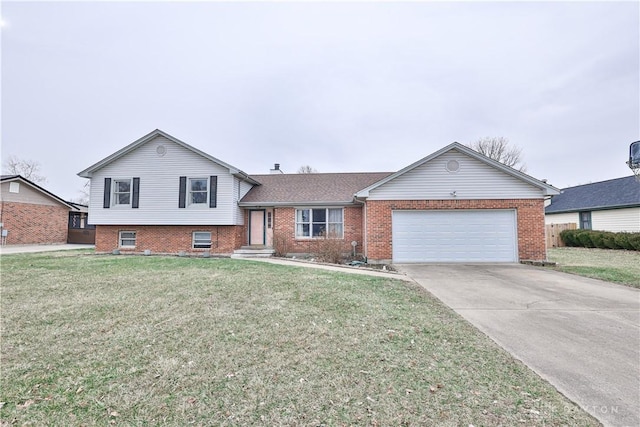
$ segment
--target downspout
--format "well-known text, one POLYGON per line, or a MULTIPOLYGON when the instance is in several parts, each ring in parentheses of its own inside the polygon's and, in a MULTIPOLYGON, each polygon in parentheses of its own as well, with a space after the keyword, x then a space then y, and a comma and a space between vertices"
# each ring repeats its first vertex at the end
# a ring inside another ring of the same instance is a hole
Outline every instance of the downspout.
POLYGON ((363 244, 362 242, 363 250, 363 254, 365 262, 369 261, 368 260, 367 236, 367 209, 366 202, 359 200, 354 194, 353 200, 357 203, 361 203, 363 207, 363 225, 362 230, 363 230, 362 234, 363 244))

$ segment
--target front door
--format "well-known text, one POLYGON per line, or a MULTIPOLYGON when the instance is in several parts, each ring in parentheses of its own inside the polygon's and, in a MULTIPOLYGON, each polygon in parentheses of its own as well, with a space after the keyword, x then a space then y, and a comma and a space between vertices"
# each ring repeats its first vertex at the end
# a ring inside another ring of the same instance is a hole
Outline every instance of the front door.
POLYGON ((250 210, 249 227, 249 245, 265 245, 265 210, 250 210))

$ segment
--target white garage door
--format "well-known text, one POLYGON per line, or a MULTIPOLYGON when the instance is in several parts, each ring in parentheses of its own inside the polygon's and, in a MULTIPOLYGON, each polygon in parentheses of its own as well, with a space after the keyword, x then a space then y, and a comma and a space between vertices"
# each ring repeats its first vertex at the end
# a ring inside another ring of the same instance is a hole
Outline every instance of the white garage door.
POLYGON ((515 210, 433 210, 431 211, 392 211, 392 229, 393 261, 397 263, 430 262, 517 262, 517 234, 515 210))

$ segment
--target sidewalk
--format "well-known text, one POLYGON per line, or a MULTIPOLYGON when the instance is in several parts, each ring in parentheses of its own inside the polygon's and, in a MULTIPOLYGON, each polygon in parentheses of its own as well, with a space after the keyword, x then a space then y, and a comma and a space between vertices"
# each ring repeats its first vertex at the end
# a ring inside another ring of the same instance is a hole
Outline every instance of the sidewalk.
POLYGON ((94 245, 80 244, 59 244, 55 245, 10 245, 0 246, 0 255, 4 255, 24 253, 31 253, 44 252, 68 250, 83 249, 91 249, 95 247, 94 245))
POLYGON ((351 274, 356 274, 382 277, 401 280, 405 281, 414 282, 413 279, 402 273, 389 271, 385 271, 364 267, 357 267, 345 265, 318 263, 300 260, 294 260, 282 258, 271 258, 236 258, 240 260, 265 262, 275 264, 311 268, 320 269, 351 274))

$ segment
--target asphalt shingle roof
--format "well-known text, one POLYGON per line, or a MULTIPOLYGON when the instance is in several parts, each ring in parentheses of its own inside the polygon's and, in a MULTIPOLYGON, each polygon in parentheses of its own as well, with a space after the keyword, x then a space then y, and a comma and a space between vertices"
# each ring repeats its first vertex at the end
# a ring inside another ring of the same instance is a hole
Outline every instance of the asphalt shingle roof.
POLYGON ((637 181, 633 175, 628 177, 620 178, 572 187, 561 190, 561 194, 552 197, 550 205, 545 208, 545 213, 551 213, 568 212, 584 210, 594 210, 619 207, 627 207, 640 206, 640 182, 637 181))
POLYGON ((377 173, 324 173, 302 174, 284 174, 250 175, 250 177, 262 184, 251 189, 241 200, 241 204, 262 204, 266 205, 290 203, 294 204, 315 203, 352 203, 354 194, 393 173, 391 172, 379 172, 377 173))

